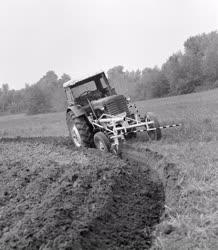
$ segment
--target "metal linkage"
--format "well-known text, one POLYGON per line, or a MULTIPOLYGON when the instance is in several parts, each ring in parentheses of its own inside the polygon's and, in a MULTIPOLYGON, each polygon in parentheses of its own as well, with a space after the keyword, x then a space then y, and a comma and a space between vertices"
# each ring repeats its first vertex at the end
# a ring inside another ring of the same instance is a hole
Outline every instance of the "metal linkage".
POLYGON ((135 112, 135 117, 133 118, 127 117, 127 115, 125 112, 118 115, 103 114, 97 119, 93 117, 91 118, 93 126, 99 129, 100 130, 105 131, 112 142, 111 146, 115 151, 118 150, 120 142, 125 141, 126 139, 126 135, 130 133, 146 132, 158 130, 156 129, 162 129, 181 126, 181 124, 175 124, 167 125, 156 127, 154 125, 154 121, 152 120, 145 119, 145 121, 141 121, 141 119, 138 113, 136 114, 135 112))

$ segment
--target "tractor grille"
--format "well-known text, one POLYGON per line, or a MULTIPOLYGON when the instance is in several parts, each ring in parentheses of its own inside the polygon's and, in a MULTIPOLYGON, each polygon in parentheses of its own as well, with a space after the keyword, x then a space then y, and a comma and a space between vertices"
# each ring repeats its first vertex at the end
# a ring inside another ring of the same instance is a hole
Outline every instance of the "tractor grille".
POLYGON ((108 101, 105 106, 106 108, 107 113, 112 115, 116 115, 124 112, 126 112, 128 116, 129 115, 129 111, 127 106, 127 102, 125 97, 121 95, 117 95, 119 96, 115 96, 117 97, 113 99, 108 101))

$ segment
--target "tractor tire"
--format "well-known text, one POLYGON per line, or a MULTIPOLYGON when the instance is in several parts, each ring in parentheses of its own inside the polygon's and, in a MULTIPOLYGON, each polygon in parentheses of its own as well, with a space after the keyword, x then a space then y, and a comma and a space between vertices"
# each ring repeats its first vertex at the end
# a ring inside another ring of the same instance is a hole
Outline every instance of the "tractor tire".
POLYGON ((160 140, 162 137, 161 129, 159 128, 160 126, 158 119, 151 113, 148 113, 146 116, 146 118, 150 121, 154 121, 154 125, 150 128, 156 128, 156 130, 151 131, 147 131, 148 135, 151 140, 160 140))
POLYGON ((68 112, 66 116, 66 120, 69 132, 70 137, 72 140, 76 148, 77 147, 89 147, 91 146, 92 136, 91 130, 84 116, 79 117, 75 117, 73 113, 74 112, 68 112))
POLYGON ((108 137, 102 132, 97 132, 94 136, 94 141, 95 147, 101 151, 107 153, 105 152, 110 152, 111 144, 108 137))

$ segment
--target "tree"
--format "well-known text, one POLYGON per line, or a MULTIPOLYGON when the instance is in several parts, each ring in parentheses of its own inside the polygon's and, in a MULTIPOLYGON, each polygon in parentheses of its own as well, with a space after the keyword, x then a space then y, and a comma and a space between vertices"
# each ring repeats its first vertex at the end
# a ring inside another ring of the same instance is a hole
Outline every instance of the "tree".
POLYGON ((195 66, 195 62, 192 57, 188 55, 184 55, 180 52, 176 54, 175 54, 168 59, 166 63, 162 66, 162 71, 169 83, 169 92, 171 95, 186 94, 192 92, 197 84, 199 84, 199 79, 200 79, 196 69, 194 68, 195 66))
POLYGON ((6 84, 2 84, 1 92, 0 107, 0 108, 2 112, 6 112, 7 110, 7 108, 9 104, 8 96, 9 92, 9 86, 6 82, 6 84))
POLYGON ((116 66, 108 70, 107 75, 108 73, 108 78, 112 80, 113 79, 115 79, 119 76, 124 75, 124 67, 121 65, 117 65, 119 66, 116 66))
POLYGON ((41 113, 45 113, 51 111, 51 106, 49 100, 43 90, 36 84, 32 86, 28 89, 28 90, 26 102, 27 104, 27 114, 31 115, 34 114, 41 113))
POLYGON ((215 82, 217 79, 218 81, 218 36, 217 39, 210 42, 210 43, 206 51, 205 52, 205 57, 204 55, 202 66, 203 64, 203 73, 206 78, 210 81, 215 82))
POLYGON ((6 82, 6 84, 2 84, 2 90, 3 94, 7 95, 9 91, 9 86, 6 82))
POLYGON ((124 67, 120 65, 118 66, 116 66, 108 70, 108 77, 110 82, 113 88, 114 87, 116 89, 117 93, 132 97, 134 97, 135 89, 136 84, 140 84, 139 83, 141 79, 141 72, 140 70, 134 71, 124 71, 124 67))
POLYGON ((136 98, 139 99, 147 99, 161 97, 167 95, 169 90, 169 85, 167 80, 165 76, 161 71, 161 70, 156 67, 152 69, 150 68, 145 68, 142 72, 141 82, 137 85, 136 92, 136 98))
POLYGON ((58 85, 58 77, 56 73, 53 71, 51 70, 47 72, 37 83, 41 88, 48 88, 57 87, 58 85))
POLYGON ((59 88, 63 88, 63 84, 71 79, 71 77, 67 74, 63 73, 65 74, 62 74, 61 78, 58 80, 58 84, 59 88))
POLYGON ((125 79, 125 75, 123 70, 124 68, 123 66, 119 65, 120 66, 116 66, 108 70, 107 75, 108 73, 108 78, 111 85, 113 87, 116 89, 117 93, 123 94, 127 94, 128 93, 128 89, 126 85, 125 79))

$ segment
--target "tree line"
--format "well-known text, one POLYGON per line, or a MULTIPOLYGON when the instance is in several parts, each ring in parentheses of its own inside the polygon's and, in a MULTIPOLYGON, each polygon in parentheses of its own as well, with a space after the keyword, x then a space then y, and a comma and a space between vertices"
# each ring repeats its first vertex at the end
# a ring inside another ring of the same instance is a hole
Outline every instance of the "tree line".
POLYGON ((114 85, 121 91, 126 86, 124 93, 136 100, 141 100, 160 97, 185 94, 214 88, 218 87, 218 33, 215 31, 208 34, 202 34, 188 38, 184 43, 184 52, 179 51, 168 58, 166 62, 160 68, 156 67, 152 68, 146 68, 142 70, 130 71, 124 71, 123 65, 117 66, 109 70, 108 73, 109 78, 114 85))
MULTIPOLYGON (((142 100, 167 96, 185 94, 214 88, 218 87, 218 33, 215 31, 208 34, 202 34, 188 38, 184 43, 184 52, 179 51, 168 58, 166 62, 160 68, 156 67, 152 68, 145 68, 142 70, 131 71, 125 70, 122 65, 116 66, 108 70, 107 75, 112 86, 116 88, 117 92, 131 97, 135 100, 142 100)), ((10 90, 8 84, 2 84, 0 91, 0 113, 18 113, 25 112, 28 114, 33 114, 60 111, 64 110, 66 103, 63 87, 63 83, 70 80, 70 75, 64 74, 59 78, 54 71, 48 71, 37 83, 30 85, 26 84, 25 88, 18 90, 10 90)))
POLYGON ((48 71, 38 82, 32 85, 26 84, 24 89, 18 90, 10 90, 8 84, 2 84, 2 87, 0 89, 0 113, 20 113, 35 114, 40 113, 55 112, 64 110, 66 103, 63 86, 63 83, 70 80, 70 76, 64 73, 59 79, 57 75, 54 71, 48 71))

